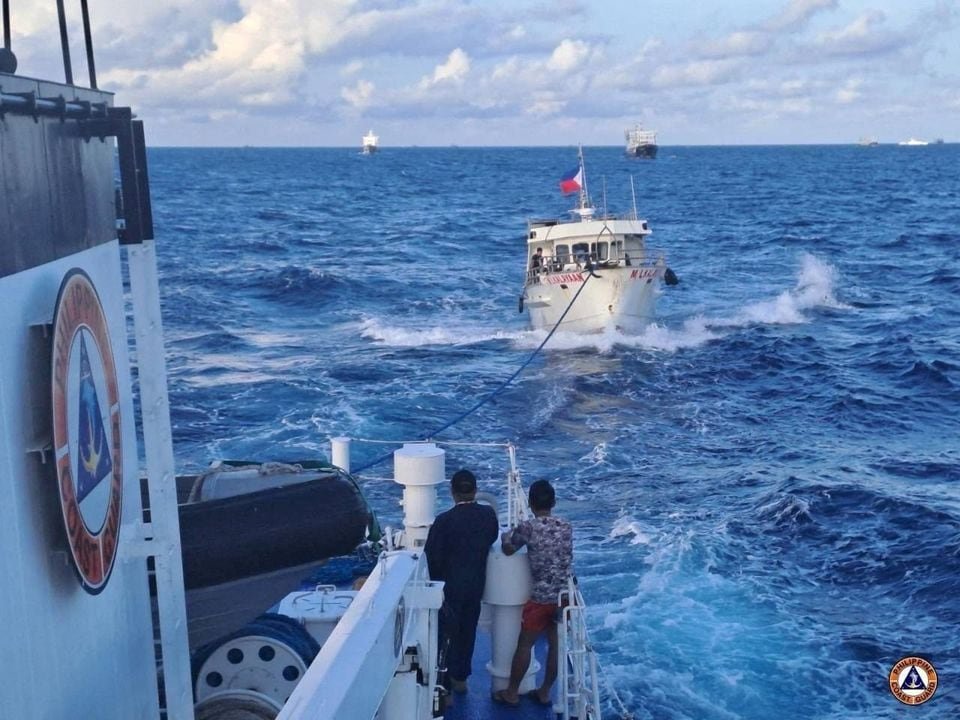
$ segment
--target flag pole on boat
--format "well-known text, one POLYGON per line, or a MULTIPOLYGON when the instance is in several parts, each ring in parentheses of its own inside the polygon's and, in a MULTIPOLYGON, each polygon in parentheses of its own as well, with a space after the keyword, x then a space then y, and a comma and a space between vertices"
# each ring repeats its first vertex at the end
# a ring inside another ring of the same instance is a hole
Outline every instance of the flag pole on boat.
POLYGON ((634 179, 632 175, 630 177, 631 192, 633 205, 633 220, 638 220, 638 214, 634 183, 634 179))
POLYGON ((582 182, 581 181, 580 196, 579 198, 580 202, 579 206, 581 210, 588 208, 589 198, 586 176, 584 165, 584 161, 582 149, 582 144, 578 144, 578 157, 582 182))

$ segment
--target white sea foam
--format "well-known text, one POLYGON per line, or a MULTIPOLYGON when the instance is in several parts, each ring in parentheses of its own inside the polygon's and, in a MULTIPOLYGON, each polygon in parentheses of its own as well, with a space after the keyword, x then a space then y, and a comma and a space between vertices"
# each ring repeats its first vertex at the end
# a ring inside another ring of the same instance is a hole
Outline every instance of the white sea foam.
POLYGON ((632 536, 630 539, 630 545, 647 545, 652 541, 652 537, 644 531, 639 522, 631 516, 620 516, 614 523, 609 536, 612 539, 628 536, 632 536))
POLYGON ((588 463, 594 466, 602 464, 606 462, 607 452, 607 446, 606 442, 602 442, 597 445, 586 455, 580 458, 581 463, 588 463))
POLYGON ((466 345, 496 340, 515 340, 524 335, 530 335, 527 331, 507 332, 480 327, 468 328, 461 325, 418 328, 407 328, 389 325, 376 318, 366 318, 360 322, 361 336, 395 347, 417 347, 429 345, 466 345))
POLYGON ((801 264, 794 288, 780 293, 774 298, 759 301, 745 305, 740 311, 730 316, 711 318, 706 321, 708 326, 714 328, 733 328, 759 324, 800 324, 809 321, 804 312, 820 307, 837 308, 848 308, 845 304, 839 302, 834 295, 837 273, 834 267, 810 254, 806 253, 801 256, 801 264))
MULTIPOLYGON (((778 325, 801 324, 809 321, 806 312, 819 308, 843 309, 849 307, 836 299, 834 292, 838 274, 835 267, 806 252, 801 258, 794 287, 771 298, 748 303, 729 315, 697 315, 686 319, 680 327, 672 328, 653 323, 638 334, 626 334, 612 328, 591 335, 557 330, 545 348, 551 350, 568 350, 593 349, 602 354, 609 353, 617 346, 671 352, 686 348, 698 347, 724 336, 726 331, 756 325, 778 325)), ((547 330, 521 330, 505 331, 483 326, 448 325, 418 328, 407 328, 395 326, 376 318, 366 318, 360 323, 363 336, 388 345, 400 347, 416 347, 426 345, 466 345, 494 340, 509 340, 522 349, 536 349, 547 335, 547 330)))

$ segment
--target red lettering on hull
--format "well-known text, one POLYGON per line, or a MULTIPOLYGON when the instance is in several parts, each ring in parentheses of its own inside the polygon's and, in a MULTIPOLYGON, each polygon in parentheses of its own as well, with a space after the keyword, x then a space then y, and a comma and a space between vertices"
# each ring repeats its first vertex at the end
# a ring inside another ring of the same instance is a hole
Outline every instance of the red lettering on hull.
POLYGON ((576 272, 574 273, 563 273, 550 275, 545 278, 548 284, 566 284, 584 282, 584 275, 580 272, 576 272))

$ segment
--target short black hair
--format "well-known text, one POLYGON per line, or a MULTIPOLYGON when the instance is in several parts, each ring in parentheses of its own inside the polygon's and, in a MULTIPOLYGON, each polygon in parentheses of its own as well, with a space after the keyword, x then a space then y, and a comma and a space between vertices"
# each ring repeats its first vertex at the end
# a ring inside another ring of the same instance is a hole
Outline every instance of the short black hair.
POLYGON ((548 510, 553 508, 555 504, 555 491, 551 484, 546 480, 538 480, 530 485, 528 497, 529 506, 534 510, 548 510))
POLYGON ((455 472, 451 479, 451 491, 459 495, 469 495, 475 493, 477 488, 476 478, 473 473, 466 469, 462 469, 455 472))

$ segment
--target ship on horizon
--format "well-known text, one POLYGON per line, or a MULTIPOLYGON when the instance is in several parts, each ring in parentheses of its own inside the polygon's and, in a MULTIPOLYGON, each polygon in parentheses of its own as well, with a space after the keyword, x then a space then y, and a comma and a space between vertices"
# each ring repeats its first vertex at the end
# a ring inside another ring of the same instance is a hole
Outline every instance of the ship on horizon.
POLYGON ((656 157, 658 149, 656 131, 644 130, 640 124, 636 124, 634 128, 625 130, 626 148, 626 152, 627 156, 653 159, 656 157))
POLYGON ((379 136, 375 135, 372 129, 367 132, 367 134, 362 137, 362 148, 361 150, 362 154, 369 155, 375 153, 379 147, 379 136))

